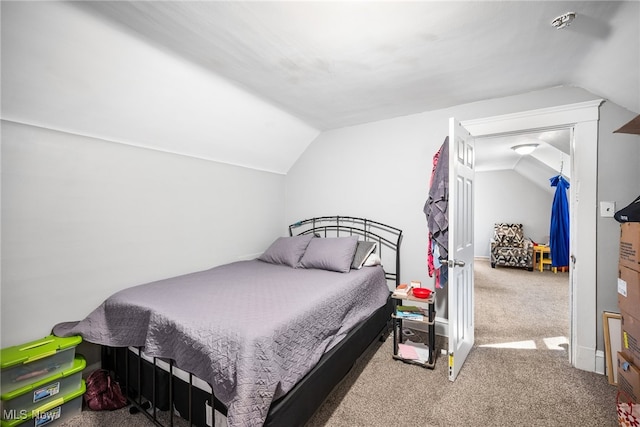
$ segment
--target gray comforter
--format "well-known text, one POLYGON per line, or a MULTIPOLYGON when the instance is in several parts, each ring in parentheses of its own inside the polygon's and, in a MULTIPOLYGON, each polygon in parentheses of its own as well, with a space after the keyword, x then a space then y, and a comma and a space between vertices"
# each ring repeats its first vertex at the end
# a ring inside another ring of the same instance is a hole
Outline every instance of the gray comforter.
POLYGON ((194 374, 210 384, 217 398, 227 406, 229 426, 257 426, 263 424, 272 401, 285 394, 315 365, 322 355, 343 338, 351 328, 385 303, 389 293, 382 267, 369 267, 347 273, 338 273, 313 269, 298 269, 252 260, 224 265, 208 270, 125 289, 111 296, 82 321, 57 324, 52 332, 59 336, 80 335, 89 342, 113 346, 142 346, 146 355, 173 359, 178 367, 194 374))

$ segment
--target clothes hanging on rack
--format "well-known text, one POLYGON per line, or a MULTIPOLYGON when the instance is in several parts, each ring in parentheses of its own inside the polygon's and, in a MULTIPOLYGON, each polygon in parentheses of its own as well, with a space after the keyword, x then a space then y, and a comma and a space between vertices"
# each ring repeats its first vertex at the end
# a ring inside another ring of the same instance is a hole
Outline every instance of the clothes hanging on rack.
POLYGON ((431 277, 436 276, 436 288, 441 288, 447 280, 443 280, 442 270, 447 268, 446 261, 448 257, 448 198, 449 160, 448 137, 446 137, 443 144, 433 158, 433 164, 428 197, 423 209, 426 216, 429 233, 428 263, 429 275, 431 277), (441 268, 436 268, 437 264, 441 268))
POLYGON ((569 265, 569 209, 566 191, 570 186, 567 180, 562 175, 558 175, 550 179, 551 186, 556 188, 552 206, 550 232, 550 240, 549 244, 552 263, 552 267, 564 267, 569 265))
MULTIPOLYGON (((433 277, 437 273, 434 261, 434 243, 433 236, 430 229, 428 232, 428 244, 427 257, 428 273, 429 277, 433 277)), ((433 158, 432 165, 432 169, 429 184, 429 190, 433 183, 433 178, 435 173, 442 147, 440 148, 433 158)), ((428 201, 425 203, 424 211, 427 216, 427 222, 428 220, 427 206, 426 204, 430 202, 428 201)))

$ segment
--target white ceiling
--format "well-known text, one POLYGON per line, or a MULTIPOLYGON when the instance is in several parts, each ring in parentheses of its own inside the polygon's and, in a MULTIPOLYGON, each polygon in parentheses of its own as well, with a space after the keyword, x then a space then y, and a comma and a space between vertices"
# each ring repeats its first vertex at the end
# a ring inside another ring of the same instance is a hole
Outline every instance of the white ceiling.
POLYGON ((560 129, 541 132, 495 137, 487 137, 476 140, 476 172, 488 172, 502 170, 514 170, 544 190, 551 193, 554 191, 546 180, 541 180, 540 177, 551 177, 562 173, 570 182, 571 174, 571 162, 570 153, 571 133, 569 129, 560 129), (521 144, 538 144, 532 154, 520 155, 511 148, 521 144))
POLYGON ((640 110, 639 50, 640 6, 636 1, 418 1, 406 2, 336 1, 332 2, 286 1, 275 2, 179 1, 158 2, 154 1, 92 1, 73 4, 99 15, 236 83, 321 130, 330 129, 563 85, 579 86, 635 112, 640 110), (549 26, 552 19, 568 11, 576 11, 577 19, 566 29, 558 30, 549 26))
MULTIPOLYGON (((238 2, 234 1, 122 1, 24 2, 1 1, 2 119, 284 174, 321 131, 560 86, 576 86, 637 113, 640 109, 640 1, 317 1, 238 2), (549 25, 552 19, 568 11, 576 12, 577 18, 567 29, 557 30, 549 25)), ((537 157, 513 157, 510 140, 493 140, 478 151, 478 165, 485 170, 523 167, 537 157)), ((546 142, 568 154, 568 135, 563 142, 546 142)), ((544 143, 536 153, 548 151, 544 143)))

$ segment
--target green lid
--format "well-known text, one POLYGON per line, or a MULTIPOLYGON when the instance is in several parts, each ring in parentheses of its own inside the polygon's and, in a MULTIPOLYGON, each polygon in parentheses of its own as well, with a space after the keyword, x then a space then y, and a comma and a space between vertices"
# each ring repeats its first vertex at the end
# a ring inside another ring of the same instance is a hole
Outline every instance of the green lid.
POLYGON ((73 392, 52 401, 46 403, 46 404, 26 413, 24 417, 12 420, 1 420, 1 427, 14 427, 34 418, 39 416, 63 404, 83 395, 86 390, 86 385, 84 380, 81 380, 81 387, 77 390, 73 392))
POLYGON ((86 366, 86 361, 82 355, 76 355, 73 365, 69 369, 63 370, 55 374, 42 379, 34 383, 28 384, 22 387, 3 394, 0 396, 0 400, 7 401, 15 398, 59 379, 67 377, 82 371, 86 366))
POLYGON ((62 350, 77 346, 82 340, 81 336, 61 337, 50 335, 46 337, 27 343, 11 347, 5 348, 0 351, 0 368, 5 369, 20 364, 26 364, 52 355, 62 350))

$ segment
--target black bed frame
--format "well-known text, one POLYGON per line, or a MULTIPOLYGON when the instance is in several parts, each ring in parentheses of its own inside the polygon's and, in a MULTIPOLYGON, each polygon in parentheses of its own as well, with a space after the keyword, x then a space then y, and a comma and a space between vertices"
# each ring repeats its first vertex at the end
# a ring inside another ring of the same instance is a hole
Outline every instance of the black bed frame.
MULTIPOLYGON (((174 413, 168 409, 175 408, 191 426, 207 426, 206 403, 225 416, 227 408, 212 394, 192 385, 193 374, 188 374, 188 381, 174 376, 173 361, 154 358, 144 359, 140 348, 134 350, 124 347, 115 348, 104 346, 102 350, 103 367, 113 372, 132 404, 131 413, 141 412, 155 424, 162 427, 174 425, 174 413)), ((264 426, 302 426, 310 419, 334 388, 346 375, 357 360, 373 342, 379 339, 385 339, 391 328, 390 323, 393 304, 390 297, 385 304, 351 331, 347 336, 322 357, 316 366, 289 392, 272 403, 264 426)), ((340 237, 356 235, 362 240, 378 242, 376 252, 383 261, 385 276, 396 287, 400 281, 400 246, 403 234, 400 229, 367 219, 344 216, 326 216, 302 220, 289 226, 289 235, 312 234, 323 237, 340 237), (394 266, 384 264, 391 256, 394 266)))
POLYGON ((323 237, 342 237, 355 235, 364 240, 378 243, 376 250, 381 259, 385 259, 386 252, 390 251, 395 264, 393 268, 385 264, 385 277, 389 280, 394 282, 395 287, 399 286, 400 270, 400 246, 402 238, 402 230, 382 223, 362 218, 343 216, 327 216, 303 220, 289 225, 289 236, 307 234, 312 234, 323 237))

